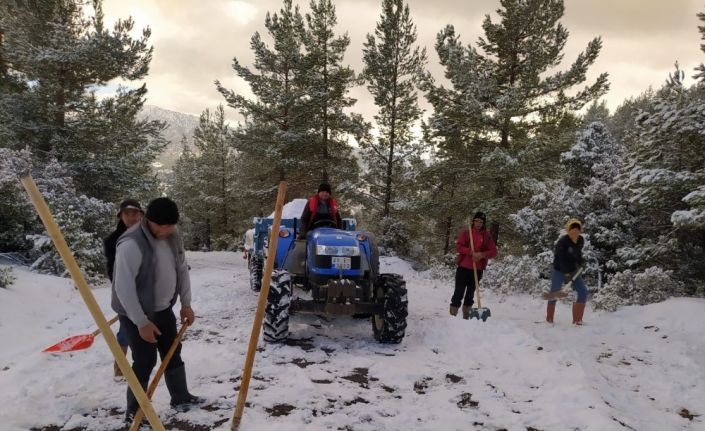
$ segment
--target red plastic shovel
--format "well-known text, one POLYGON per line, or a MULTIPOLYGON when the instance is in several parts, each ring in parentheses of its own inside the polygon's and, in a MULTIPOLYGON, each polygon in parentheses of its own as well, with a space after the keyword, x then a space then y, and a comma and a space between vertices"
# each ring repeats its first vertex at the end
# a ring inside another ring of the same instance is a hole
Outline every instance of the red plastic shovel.
MULTIPOLYGON (((43 352, 54 353, 62 353, 86 349, 92 346, 95 338, 100 332, 100 328, 91 333, 72 336, 64 339, 57 343, 44 349, 43 352)), ((117 315, 107 322, 110 326, 119 319, 117 315)))

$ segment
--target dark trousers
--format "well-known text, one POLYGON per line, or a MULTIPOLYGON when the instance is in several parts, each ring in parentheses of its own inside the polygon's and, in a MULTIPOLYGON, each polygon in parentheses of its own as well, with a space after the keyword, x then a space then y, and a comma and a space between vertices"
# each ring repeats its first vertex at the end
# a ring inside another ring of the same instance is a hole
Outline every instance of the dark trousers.
MULTIPOLYGON (((139 330, 135 324, 128 318, 124 316, 120 316, 120 322, 129 343, 129 346, 132 352, 133 363, 132 367, 138 379, 144 388, 146 388, 152 371, 156 363, 158 351, 161 358, 164 358, 176 337, 177 333, 176 318, 171 308, 155 313, 152 323, 155 324, 161 333, 157 338, 157 343, 153 344, 146 341, 139 336, 139 330)), ((183 362, 180 355, 181 349, 181 344, 180 342, 166 369, 167 371, 173 369, 183 366, 183 362)), ((130 408, 131 400, 130 393, 128 396, 128 408, 130 408)))
MULTIPOLYGON (((455 281, 455 288, 454 293, 451 299, 451 306, 460 307, 462 300, 462 304, 468 306, 472 306, 474 302, 473 298, 475 290, 474 270, 462 267, 457 267, 455 281)), ((481 280, 483 274, 483 270, 477 270, 478 282, 481 280)))

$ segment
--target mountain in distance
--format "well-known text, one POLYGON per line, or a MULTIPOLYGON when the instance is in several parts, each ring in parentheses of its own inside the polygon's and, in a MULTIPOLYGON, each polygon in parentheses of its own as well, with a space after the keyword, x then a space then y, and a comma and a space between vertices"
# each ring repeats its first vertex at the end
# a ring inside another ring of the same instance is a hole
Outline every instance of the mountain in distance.
POLYGON ((184 137, 190 145, 193 141, 193 135, 194 129, 199 125, 199 117, 158 107, 153 105, 145 105, 142 110, 138 115, 139 120, 146 119, 163 121, 167 124, 167 128, 163 132, 163 137, 169 142, 164 150, 157 158, 157 169, 162 170, 170 170, 173 166, 183 151, 183 143, 184 137))

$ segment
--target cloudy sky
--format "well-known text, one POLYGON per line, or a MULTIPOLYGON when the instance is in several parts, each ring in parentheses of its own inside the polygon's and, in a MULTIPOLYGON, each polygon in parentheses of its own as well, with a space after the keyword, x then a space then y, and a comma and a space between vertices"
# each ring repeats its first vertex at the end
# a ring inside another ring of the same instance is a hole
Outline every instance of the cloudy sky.
MULTIPOLYGON (((138 29, 148 26, 153 30, 151 40, 155 50, 150 72, 146 80, 149 91, 147 103, 168 109, 197 115, 206 108, 213 108, 224 101, 212 82, 217 79, 230 88, 243 94, 251 94, 246 84, 236 76, 231 66, 235 56, 245 65, 251 65, 253 56, 249 46, 250 38, 256 30, 265 35, 264 21, 266 13, 278 11, 282 5, 282 0, 104 0, 104 9, 107 22, 132 15, 138 29)), ((602 36, 603 50, 588 76, 592 81, 600 72, 609 72, 611 88, 605 99, 612 110, 626 98, 637 95, 650 86, 660 87, 677 60, 688 76, 696 65, 705 60, 705 54, 701 52, 696 13, 705 10, 705 4, 698 0, 565 0, 566 13, 561 23, 571 32, 565 51, 565 62, 571 62, 593 37, 602 36)), ((407 0, 418 29, 419 44, 428 50, 429 68, 436 76, 443 76, 433 46, 437 32, 447 24, 453 24, 464 43, 474 45, 482 32, 481 23, 486 14, 492 14, 499 6, 499 0, 407 0)), ((380 0, 335 0, 338 19, 337 33, 348 32, 351 42, 345 61, 359 73, 362 69, 362 45, 366 34, 373 31, 380 14, 380 0)), ((352 95, 359 100, 354 109, 370 120, 376 111, 371 97, 364 87, 353 89, 352 95)), ((294 0, 305 14, 310 0, 294 0)), ((238 115, 228 107, 228 117, 237 121, 238 115)))

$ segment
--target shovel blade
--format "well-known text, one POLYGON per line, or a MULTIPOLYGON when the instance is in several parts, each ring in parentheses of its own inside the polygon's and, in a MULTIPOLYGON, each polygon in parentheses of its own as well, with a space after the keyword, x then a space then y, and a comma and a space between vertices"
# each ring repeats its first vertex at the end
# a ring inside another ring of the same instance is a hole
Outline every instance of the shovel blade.
POLYGON ((554 291, 552 292, 543 292, 542 296, 544 300, 555 300, 564 298, 568 296, 568 292, 560 291, 554 291))
POLYGON ((69 337, 43 350, 43 352, 52 353, 61 353, 82 350, 91 347, 94 341, 95 336, 91 334, 86 334, 82 335, 78 335, 69 337))
POLYGON ((470 314, 470 318, 476 318, 479 320, 485 321, 491 316, 491 312, 488 308, 482 307, 484 308, 474 308, 472 309, 470 314))

